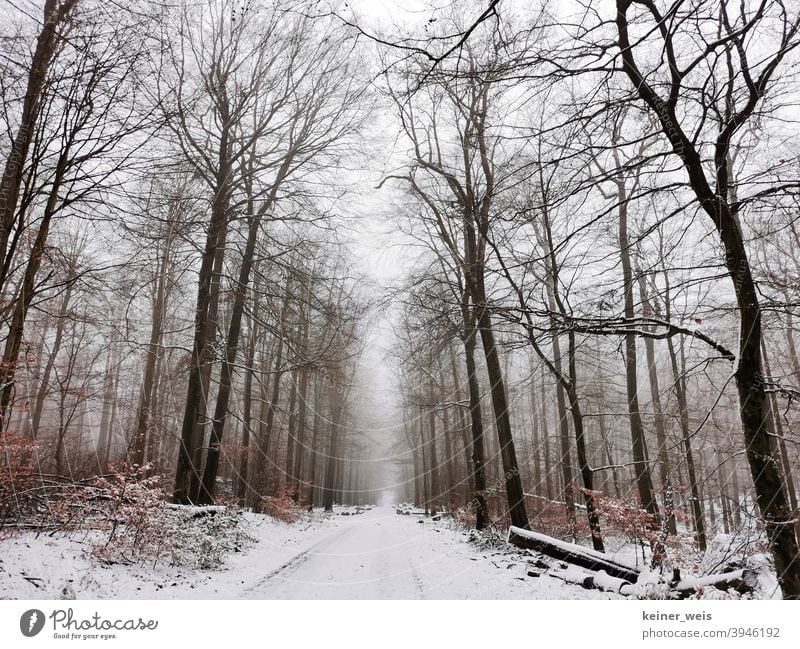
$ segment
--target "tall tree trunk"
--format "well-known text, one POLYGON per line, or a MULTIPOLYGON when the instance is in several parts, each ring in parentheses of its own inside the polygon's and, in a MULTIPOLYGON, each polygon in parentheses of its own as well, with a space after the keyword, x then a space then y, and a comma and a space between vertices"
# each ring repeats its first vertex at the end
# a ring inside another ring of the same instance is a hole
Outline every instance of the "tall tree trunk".
MULTIPOLYGON (((428 415, 430 433, 429 442, 430 476, 430 486, 431 508, 434 513, 438 512, 441 508, 440 500, 442 493, 440 487, 439 468, 437 455, 436 434, 436 412, 434 408, 431 408, 428 415)), ((432 386, 429 391, 432 395, 432 386)))
POLYGON ((97 448, 97 454, 98 469, 101 474, 105 474, 108 468, 107 463, 108 449, 111 443, 111 432, 112 428, 111 415, 115 398, 115 373, 114 368, 117 363, 115 340, 108 348, 104 378, 103 401, 99 429, 99 436, 97 448))
POLYGON ((577 355, 575 335, 572 331, 568 334, 569 347, 568 359, 570 378, 567 391, 570 402, 570 409, 572 413, 576 440, 576 450, 584 488, 584 501, 586 506, 589 525, 594 549, 600 552, 605 552, 599 518, 594 499, 594 492, 593 471, 589 464, 586 448, 584 426, 584 422, 577 393, 577 372, 576 355, 577 355))
MULTIPOLYGON (((657 524, 660 520, 658 507, 654 493, 650 469, 647 459, 646 441, 641 417, 638 393, 636 334, 628 333, 624 338, 627 401, 635 474, 640 504, 653 518, 657 524)), ((631 265, 630 252, 630 243, 628 235, 628 200, 624 176, 620 174, 615 180, 617 187, 618 215, 618 233, 624 292, 624 317, 630 321, 635 317, 634 304, 634 282, 631 265)))
POLYGON ((299 402, 297 421, 297 436, 294 457, 294 463, 290 473, 291 483, 291 496, 295 503, 299 502, 300 494, 300 476, 302 475, 305 452, 306 441, 308 384, 309 373, 307 369, 303 367, 300 371, 299 402))
MULTIPOLYGON (((292 275, 288 273, 280 315, 279 338, 274 342, 277 346, 272 379, 272 391, 266 406, 266 418, 262 420, 260 435, 264 448, 263 454, 259 454, 259 473, 263 472, 264 462, 269 456, 273 446, 275 447, 275 457, 277 461, 278 441, 273 439, 275 430, 275 420, 280 394, 281 382, 284 372, 284 351, 286 347, 283 337, 287 331, 287 327, 292 283, 292 275)), ((267 483, 268 489, 274 494, 276 487, 275 467, 279 466, 275 460, 273 464, 273 471, 269 473, 267 483)))
POLYGON ((163 352, 158 355, 156 362, 155 373, 156 380, 153 381, 149 408, 150 412, 148 426, 149 433, 147 437, 146 454, 144 460, 148 467, 146 474, 148 476, 161 473, 160 457, 158 451, 162 435, 158 426, 161 405, 160 390, 162 383, 159 379, 163 372, 164 356, 163 352))
POLYGON ((555 492, 553 482, 553 472, 551 458, 549 426, 547 410, 547 394, 545 370, 543 366, 540 384, 541 401, 540 399, 541 407, 540 426, 542 433, 545 479, 544 477, 546 496, 548 500, 554 500, 555 492))
POLYGON ((532 438, 532 473, 531 478, 536 492, 540 493, 543 482, 542 479, 541 454, 541 442, 539 432, 539 423, 536 392, 535 368, 531 357, 530 362, 531 370, 529 392, 529 398, 531 418, 532 438))
POLYGON ((506 390, 496 345, 494 333, 483 287, 479 287, 476 303, 478 313, 477 318, 486 364, 495 419, 495 424, 504 474, 504 479, 511 521, 514 526, 524 529, 529 529, 529 525, 522 486, 510 423, 506 390))
MULTIPOLYGON (((773 390, 770 394, 769 410, 772 424, 776 434, 776 438, 777 446, 776 451, 780 458, 784 480, 784 484, 792 511, 798 514, 798 502, 792 472, 792 463, 790 462, 776 393, 773 390)), ((766 346, 762 340, 762 351, 765 371, 768 378, 772 376, 766 346)), ((800 520, 794 526, 800 531, 800 520)))
POLYGON ((339 454, 340 428, 344 406, 342 399, 337 395, 336 384, 331 378, 330 397, 332 417, 329 429, 330 435, 327 453, 327 460, 323 482, 323 493, 322 504, 325 512, 333 512, 334 496, 336 488, 336 481, 337 459, 339 454))
MULTIPOLYGON (((465 474, 466 478, 465 485, 465 504, 469 506, 470 501, 475 493, 475 477, 471 462, 472 448, 472 444, 469 438, 470 428, 466 421, 463 409, 460 405, 457 409, 457 415, 458 423, 462 436, 463 453, 465 465, 465 474)), ((449 345, 449 353, 450 363, 454 384, 454 392, 456 400, 461 403, 463 398, 455 352, 451 341, 449 345)))
POLYGON ((670 356, 674 382, 673 385, 677 398, 679 410, 679 418, 682 436, 682 441, 687 464, 687 470, 690 489, 691 505, 696 535, 697 544, 701 551, 706 551, 706 535, 704 513, 699 487, 689 425, 689 414, 685 378, 678 364, 678 359, 671 338, 667 342, 670 356))
MULTIPOLYGON (((584 420, 577 389, 577 346, 574 329, 567 332, 568 346, 568 371, 565 375, 562 369, 561 353, 558 333, 554 331, 553 342, 554 359, 552 363, 546 360, 535 338, 533 330, 528 328, 528 338, 534 348, 554 375, 557 382, 557 399, 559 406, 560 428, 562 443, 562 464, 569 465, 570 460, 569 435, 564 398, 565 393, 569 400, 569 409, 572 416, 579 466, 584 488, 584 498, 593 545, 597 550, 602 551, 604 546, 597 512, 594 499, 594 480, 593 471, 590 466, 586 449, 584 420)), ((559 285, 559 267, 553 240, 549 209, 545 207, 542 211, 543 236, 537 231, 538 242, 546 252, 548 275, 546 283, 548 305, 551 313, 550 322, 554 326, 556 311, 563 317, 568 316, 568 310, 560 294, 559 285)), ((567 514, 573 529, 573 538, 577 535, 572 487, 566 480, 572 476, 571 469, 564 468, 565 486, 565 499, 567 514)), ((543 178, 541 180, 543 205, 548 205, 548 197, 543 178)))
POLYGON ((199 456, 204 436, 202 426, 206 413, 208 383, 204 379, 204 375, 209 375, 213 359, 213 343, 216 333, 216 312, 218 303, 221 267, 227 234, 232 166, 230 160, 228 122, 223 119, 224 126, 218 151, 218 165, 210 220, 198 278, 198 289, 194 325, 194 334, 191 360, 187 382, 187 392, 176 471, 173 499, 177 504, 189 504, 199 488, 200 476, 199 456))
POLYGON ((322 398, 320 386, 320 379, 316 378, 314 388, 314 409, 312 438, 310 450, 308 482, 308 495, 309 511, 312 511, 315 503, 316 491, 316 481, 318 461, 318 452, 317 452, 322 424, 321 410, 322 404, 322 398))
POLYGON ((145 361, 145 366, 137 417, 137 421, 129 455, 129 461, 132 466, 140 466, 144 464, 145 452, 151 420, 152 401, 156 379, 156 367, 159 356, 159 344, 162 336, 166 291, 168 267, 170 263, 170 242, 169 237, 163 242, 163 248, 157 269, 158 274, 156 291, 153 299, 150 334, 145 361))
POLYGON ((252 397, 255 356, 257 337, 255 329, 256 325, 255 319, 251 319, 249 335, 243 392, 242 416, 243 420, 241 446, 236 493, 237 499, 242 506, 246 501, 248 487, 249 489, 248 477, 250 454, 250 441, 252 430, 252 397))
MULTIPOLYGON (((653 338, 645 337, 644 341, 648 371, 651 399, 654 411, 657 446, 657 456, 659 468, 659 474, 665 507, 667 530, 673 536, 677 534, 677 526, 674 511, 673 494, 667 445, 667 435, 664 415, 660 395, 660 391, 653 338)), ((648 295, 644 278, 639 271, 639 286, 644 318, 650 318, 654 317, 654 311, 648 295)))
POLYGON ((453 445, 451 437, 452 431, 450 424, 449 409, 445 406, 442 411, 443 422, 442 426, 445 458, 445 470, 446 488, 445 493, 447 510, 450 511, 453 505, 452 495, 455 484, 455 476, 453 462, 453 445))
MULTIPOLYGON (((566 395, 560 339, 559 334, 553 334, 552 339, 553 367, 555 371, 556 391, 556 414, 558 418, 560 450, 560 464, 563 482, 563 496, 566 514, 574 541, 577 534, 577 529, 571 457, 571 444, 566 399, 566 395)), ((556 278, 557 267, 548 237, 545 242, 548 259, 548 275, 546 283, 548 306, 553 315, 558 311, 556 288, 556 278)), ((545 236, 550 231, 549 222, 545 222, 545 236)), ((554 317, 551 316, 550 322, 555 323, 554 317)))
POLYGON ((488 524, 488 515, 486 497, 485 451, 480 389, 475 356, 477 331, 474 313, 470 307, 468 293, 465 289, 462 293, 461 307, 464 336, 464 346, 469 400, 470 422, 472 437, 472 471, 474 487, 473 504, 476 516, 476 530, 483 530, 488 524))
MULTIPOLYGON (((294 154, 290 152, 281 165, 269 194, 260 207, 257 212, 253 213, 253 200, 249 200, 248 236, 243 254, 237 282, 234 288, 234 299, 225 350, 222 361, 216 405, 212 421, 211 435, 203 473, 202 481, 199 485, 196 500, 202 504, 209 504, 213 501, 216 478, 219 465, 220 448, 224 435, 224 430, 232 386, 233 375, 232 368, 236 361, 246 298, 254 261, 255 251, 262 220, 274 203, 279 187, 286 176, 294 154)), ((248 193, 252 198, 252 187, 248 187, 248 193)), ((285 301, 289 301, 288 288, 285 301)), ((215 321, 216 312, 212 316, 215 321)))
POLYGON ((297 424, 297 401, 299 377, 297 368, 290 374, 290 383, 291 383, 289 400, 288 417, 287 446, 284 473, 284 488, 290 495, 293 489, 292 480, 292 474, 296 450, 295 449, 295 440, 297 424))
POLYGON ((420 415, 417 420, 417 424, 420 440, 420 471, 422 486, 422 500, 426 518, 430 514, 431 500, 430 477, 430 464, 427 449, 428 444, 425 433, 424 414, 422 407, 420 409, 420 415))
POLYGON ((221 448, 233 381, 233 367, 237 358, 245 302, 253 260, 258 229, 258 219, 251 217, 247 242, 234 292, 234 299, 224 355, 222 359, 219 384, 216 403, 212 421, 211 435, 201 482, 198 486, 198 492, 193 495, 193 501, 202 504, 213 504, 221 448))

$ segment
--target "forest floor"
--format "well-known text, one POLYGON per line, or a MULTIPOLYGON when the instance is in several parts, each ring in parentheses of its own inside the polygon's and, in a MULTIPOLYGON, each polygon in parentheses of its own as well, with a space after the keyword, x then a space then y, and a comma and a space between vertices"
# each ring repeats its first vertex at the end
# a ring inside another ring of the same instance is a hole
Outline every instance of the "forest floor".
POLYGON ((535 578, 529 577, 526 557, 507 548, 483 549, 470 540, 470 534, 446 520, 437 521, 398 514, 391 507, 377 507, 355 516, 347 508, 329 516, 317 511, 289 525, 263 515, 247 514, 249 529, 256 542, 247 550, 229 555, 219 569, 208 570, 156 565, 104 565, 90 556, 91 535, 84 533, 54 534, 25 532, 0 542, 0 599, 86 598, 91 599, 589 599, 611 599, 619 596, 569 584, 545 574, 535 578))

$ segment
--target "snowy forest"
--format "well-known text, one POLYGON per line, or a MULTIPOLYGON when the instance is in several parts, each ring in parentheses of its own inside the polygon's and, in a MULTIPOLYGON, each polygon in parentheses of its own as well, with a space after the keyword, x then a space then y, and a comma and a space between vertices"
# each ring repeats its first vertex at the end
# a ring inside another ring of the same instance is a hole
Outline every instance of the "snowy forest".
POLYGON ((0 598, 150 597, 299 598, 633 598, 800 599, 800 109, 800 4, 795 0, 344 1, 331 0, 4 0, 0 5, 0 598))

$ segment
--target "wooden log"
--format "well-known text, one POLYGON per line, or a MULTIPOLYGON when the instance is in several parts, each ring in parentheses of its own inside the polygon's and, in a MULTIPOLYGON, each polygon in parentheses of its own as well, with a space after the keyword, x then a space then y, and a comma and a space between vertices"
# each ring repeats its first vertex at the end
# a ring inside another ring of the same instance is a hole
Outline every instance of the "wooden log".
POLYGON ((711 586, 720 590, 725 591, 732 589, 741 594, 751 593, 758 585, 758 576, 756 571, 749 569, 741 569, 732 572, 708 575, 701 577, 688 577, 680 581, 671 588, 677 592, 679 597, 687 597, 701 588, 711 586))
POLYGON ((614 577, 608 574, 603 569, 597 572, 588 576, 585 581, 584 587, 589 588, 596 588, 603 591, 609 592, 613 592, 625 595, 630 595, 633 591, 632 584, 627 580, 614 577))
POLYGON ((637 581, 640 572, 635 569, 617 562, 605 554, 574 544, 562 541, 548 536, 524 530, 513 526, 509 528, 508 542, 519 547, 536 551, 558 560, 562 561, 594 571, 604 570, 608 575, 633 583, 637 581))
POLYGON ((596 589, 607 592, 612 592, 627 596, 633 595, 634 587, 629 581, 608 575, 605 571, 589 572, 571 565, 571 567, 565 570, 552 570, 549 572, 550 576, 560 579, 568 583, 579 585, 586 589, 596 589))

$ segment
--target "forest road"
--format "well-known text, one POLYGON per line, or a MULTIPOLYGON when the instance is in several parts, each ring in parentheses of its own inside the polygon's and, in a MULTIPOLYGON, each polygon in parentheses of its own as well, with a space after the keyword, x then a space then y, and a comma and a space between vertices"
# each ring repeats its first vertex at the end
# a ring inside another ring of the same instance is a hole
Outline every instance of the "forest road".
POLYGON ((344 520, 335 528, 325 533, 308 549, 298 554, 278 568, 266 573, 242 593, 242 597, 250 599, 421 599, 442 597, 444 593, 441 587, 456 575, 466 575, 475 568, 475 560, 466 543, 455 539, 450 530, 437 530, 429 520, 421 523, 418 516, 399 516, 391 507, 379 507, 344 520))

